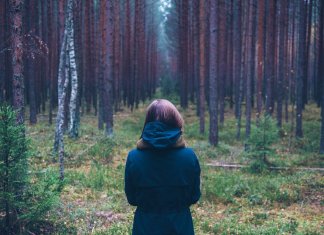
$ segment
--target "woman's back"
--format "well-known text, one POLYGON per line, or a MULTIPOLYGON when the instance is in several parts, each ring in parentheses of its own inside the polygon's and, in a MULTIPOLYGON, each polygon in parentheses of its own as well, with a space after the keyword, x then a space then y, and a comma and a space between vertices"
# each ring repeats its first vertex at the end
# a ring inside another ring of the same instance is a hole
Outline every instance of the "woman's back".
POLYGON ((155 106, 150 105, 148 111, 144 128, 140 139, 137 144, 137 148, 130 151, 127 158, 125 173, 125 192, 129 203, 137 208, 135 214, 133 228, 133 235, 194 235, 192 219, 189 207, 198 201, 200 196, 200 168, 198 160, 193 150, 186 147, 183 139, 181 130, 183 122, 181 116, 176 109, 170 102, 163 100, 158 100, 154 102, 155 106), (158 117, 164 116, 162 122, 158 117))
POLYGON ((131 199, 130 203, 137 206, 140 210, 154 212, 178 211, 188 207, 199 199, 200 194, 199 187, 199 172, 200 170, 198 161, 193 151, 189 148, 183 148, 174 148, 163 150, 142 150, 134 149, 129 153, 128 162, 129 169, 125 172, 132 175, 126 175, 126 179, 130 176, 129 180, 134 182, 132 184, 136 189, 133 201, 131 199))

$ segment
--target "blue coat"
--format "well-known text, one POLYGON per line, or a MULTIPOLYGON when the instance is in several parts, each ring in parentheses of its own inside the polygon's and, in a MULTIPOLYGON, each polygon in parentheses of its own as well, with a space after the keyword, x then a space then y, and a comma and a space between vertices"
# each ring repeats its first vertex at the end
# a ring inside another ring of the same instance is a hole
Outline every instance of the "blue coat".
POLYGON ((129 152, 127 159, 125 171, 125 191, 128 202, 132 205, 137 207, 134 218, 133 229, 133 235, 194 235, 192 219, 189 207, 200 199, 200 168, 198 160, 194 152, 191 148, 187 148, 182 144, 181 129, 170 127, 157 121, 148 123, 145 127, 142 134, 142 138, 136 149, 129 152))

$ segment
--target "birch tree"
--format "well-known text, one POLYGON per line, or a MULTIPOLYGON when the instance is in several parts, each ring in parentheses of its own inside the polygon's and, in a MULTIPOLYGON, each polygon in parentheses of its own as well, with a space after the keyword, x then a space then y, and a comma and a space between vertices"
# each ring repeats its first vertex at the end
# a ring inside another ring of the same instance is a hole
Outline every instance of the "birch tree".
POLYGON ((61 48, 60 55, 59 63, 58 82, 58 110, 57 114, 56 127, 54 147, 54 151, 57 152, 57 150, 59 155, 60 175, 60 179, 63 180, 64 178, 64 139, 63 141, 64 132, 63 128, 64 126, 65 104, 65 100, 67 92, 70 76, 71 78, 71 87, 70 112, 70 136, 76 137, 77 130, 76 115, 77 89, 78 88, 77 81, 77 74, 76 67, 74 46, 73 31, 73 0, 68 0, 67 11, 67 16, 65 19, 65 26, 61 48))
POLYGON ((78 137, 78 131, 79 123, 77 119, 77 114, 78 110, 77 109, 78 87, 78 76, 77 72, 75 55, 74 36, 73 12, 73 4, 72 0, 69 0, 68 7, 68 14, 67 18, 69 19, 68 30, 67 44, 68 48, 68 54, 71 78, 71 95, 69 107, 70 115, 69 129, 69 133, 70 137, 74 138, 78 137))

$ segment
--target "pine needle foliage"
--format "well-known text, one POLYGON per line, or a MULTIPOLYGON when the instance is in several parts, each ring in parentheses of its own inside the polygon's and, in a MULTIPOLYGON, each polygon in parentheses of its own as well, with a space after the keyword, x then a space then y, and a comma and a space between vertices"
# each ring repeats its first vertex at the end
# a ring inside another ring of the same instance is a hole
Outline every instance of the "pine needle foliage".
POLYGON ((4 229, 9 235, 13 225, 17 222, 19 214, 23 209, 24 205, 24 195, 26 191, 26 185, 28 181, 27 143, 25 137, 24 125, 16 125, 16 116, 11 107, 5 105, 0 107, 0 182, 0 206, 1 214, 5 215, 1 218, 1 225, 0 229, 4 229))
POLYGON ((6 234, 23 234, 34 231, 38 234, 39 224, 43 224, 45 214, 58 202, 59 194, 57 189, 58 182, 54 182, 57 177, 52 174, 44 173, 36 177, 29 168, 29 161, 30 153, 28 145, 29 143, 25 135, 25 128, 23 124, 16 124, 16 114, 10 106, 3 104, 0 108, 0 231, 6 234))
POLYGON ((275 156, 275 150, 272 145, 277 142, 279 138, 279 134, 276 122, 272 119, 270 115, 264 115, 259 121, 258 125, 252 125, 251 132, 249 139, 247 140, 247 144, 249 147, 247 150, 246 155, 251 158, 250 168, 251 172, 258 173, 262 172, 269 169, 269 167, 273 165, 269 162, 267 157, 271 156, 275 156))

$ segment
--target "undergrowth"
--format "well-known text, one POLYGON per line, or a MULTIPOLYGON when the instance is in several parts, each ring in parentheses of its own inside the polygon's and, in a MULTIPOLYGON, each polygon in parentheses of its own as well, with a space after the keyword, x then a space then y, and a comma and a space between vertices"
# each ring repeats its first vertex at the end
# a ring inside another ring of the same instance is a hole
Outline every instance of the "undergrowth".
MULTIPOLYGON (((202 197, 198 204, 191 207, 196 234, 319 234, 323 233, 323 214, 322 216, 324 182, 321 174, 313 172, 290 171, 286 172, 265 172, 261 174, 252 174, 244 170, 225 170, 206 165, 212 160, 226 162, 246 163, 250 160, 244 154, 244 139, 235 139, 236 129, 236 122, 231 112, 226 114, 224 124, 220 126, 219 138, 220 142, 218 147, 213 147, 208 144, 208 130, 203 134, 199 133, 198 119, 195 112, 195 107, 190 104, 186 110, 181 110, 185 119, 184 136, 189 146, 193 147, 200 161, 202 172, 202 197)), ((115 113, 114 135, 112 139, 105 138, 102 131, 97 130, 97 117, 89 115, 81 116, 80 138, 76 140, 65 139, 66 143, 66 175, 65 186, 61 194, 59 206, 48 214, 45 219, 51 224, 56 234, 104 234, 123 235, 131 233, 133 215, 135 208, 128 205, 124 192, 124 166, 128 151, 136 146, 136 142, 140 137, 143 126, 145 109, 147 104, 140 104, 139 109, 133 112, 123 107, 121 112, 115 113)), ((315 148, 317 144, 317 135, 311 131, 318 127, 318 121, 305 112, 304 133, 304 143, 290 139, 289 124, 284 124, 282 130, 283 134, 278 143, 274 143, 275 157, 269 156, 269 161, 280 166, 321 166, 321 160, 315 148)), ((53 169, 58 171, 57 163, 52 164, 52 144, 54 127, 48 125, 45 119, 34 126, 28 126, 27 132, 34 146, 31 162, 35 169, 53 169)), ((244 125, 242 125, 241 133, 244 133, 244 125)), ((208 125, 208 117, 206 117, 206 128, 208 125)))

